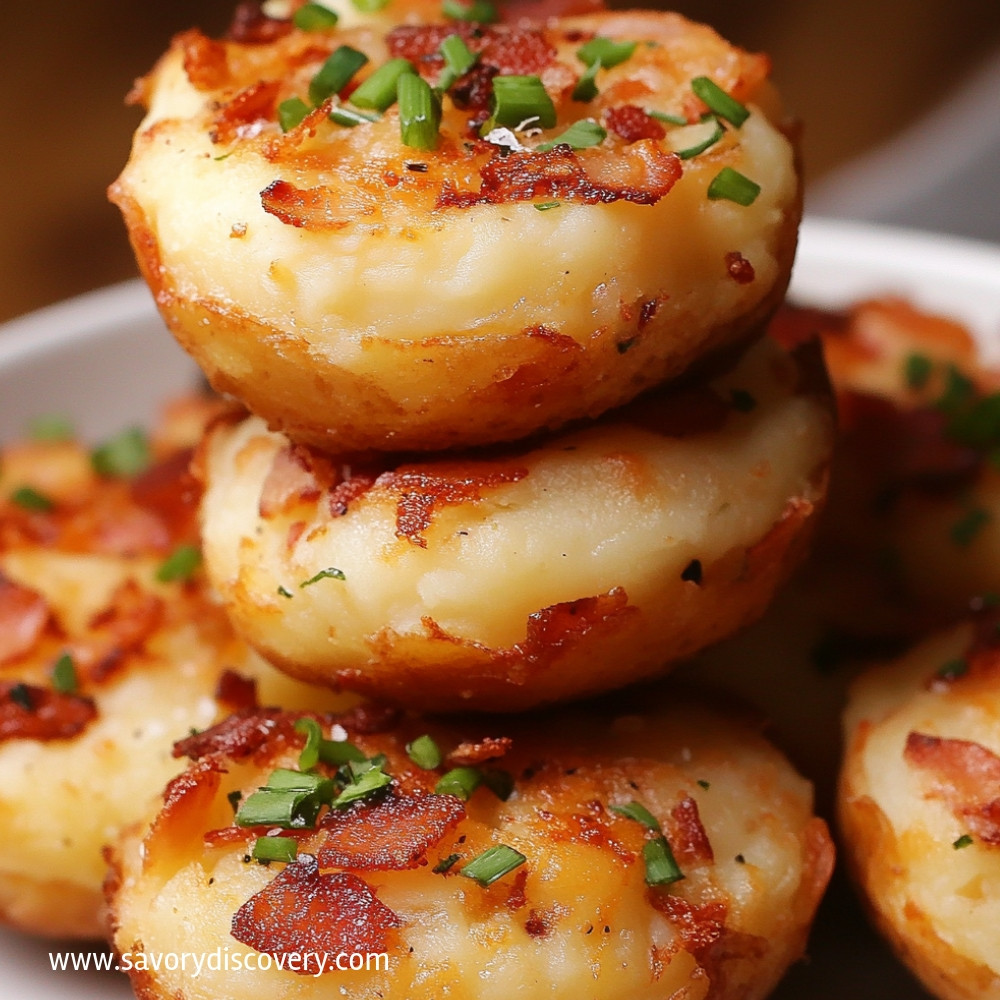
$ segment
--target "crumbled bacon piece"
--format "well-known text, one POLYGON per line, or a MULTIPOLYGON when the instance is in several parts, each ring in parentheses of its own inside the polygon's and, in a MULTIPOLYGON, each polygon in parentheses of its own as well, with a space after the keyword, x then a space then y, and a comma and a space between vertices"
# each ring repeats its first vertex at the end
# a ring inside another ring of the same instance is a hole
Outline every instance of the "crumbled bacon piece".
MULTIPOLYGON (((343 952, 377 952, 386 950, 389 931, 402 925, 400 917, 381 902, 363 880, 349 873, 320 873, 316 859, 306 853, 284 868, 272 882, 242 905, 233 917, 231 932, 235 939, 262 953, 280 955, 292 953, 334 956, 343 952)), ((296 972, 312 974, 316 971, 306 962, 296 972)))
POLYGON ((175 742, 173 749, 173 757, 186 756, 196 761, 211 755, 218 755, 236 759, 249 757, 280 733, 290 734, 294 732, 294 722, 297 716, 270 708, 241 712, 230 716, 210 728, 175 742))
POLYGON ((342 715, 339 719, 340 724, 349 732, 364 734, 376 734, 388 732, 398 725, 402 714, 397 706, 382 705, 369 702, 358 705, 342 715))
POLYGON ((714 854, 706 832, 700 818, 697 803, 692 797, 685 795, 671 811, 671 818, 673 822, 670 841, 676 857, 681 866, 688 865, 711 864, 714 860, 714 854))
POLYGON ((242 2, 236 8, 230 25, 227 32, 228 39, 245 44, 269 44, 290 33, 292 29, 292 21, 270 17, 262 11, 260 2, 242 2))
POLYGON ((258 506, 259 515, 266 520, 287 511, 296 504, 315 501, 320 496, 320 485, 308 461, 305 450, 288 444, 276 453, 263 485, 258 506))
POLYGON ((276 101, 280 86, 279 81, 258 81, 240 91, 233 97, 222 105, 215 116, 210 134, 212 143, 228 143, 251 132, 257 124, 274 118, 276 101))
POLYGON ((391 56, 406 58, 419 65, 436 65, 441 62, 440 45, 445 38, 457 33, 473 52, 479 53, 481 65, 503 75, 538 75, 555 61, 555 50, 537 29, 499 25, 474 26, 466 22, 438 25, 405 25, 394 28, 385 38, 391 56))
POLYGON ((465 807, 459 799, 450 795, 424 794, 392 794, 376 802, 362 802, 345 811, 333 810, 322 821, 321 828, 327 835, 318 852, 319 863, 323 868, 334 867, 356 871, 401 870, 414 868, 423 863, 428 851, 440 842, 446 833, 460 822, 465 814, 465 807))
POLYGON ((215 691, 215 699, 224 705, 231 711, 247 711, 255 709, 259 706, 257 695, 257 680, 244 676, 233 670, 225 669, 220 676, 215 691))
POLYGON ((665 137, 666 131, 661 123, 646 113, 642 108, 635 105, 628 104, 606 109, 603 116, 606 127, 630 143, 643 139, 659 140, 665 137))
POLYGON ((41 637, 49 620, 50 614, 48 603, 42 595, 9 579, 0 572, 0 664, 12 661, 28 653, 41 637))
POLYGON ((510 751, 514 741, 508 737, 485 737, 474 741, 464 741, 448 754, 447 761, 450 766, 473 766, 500 758, 510 751))
POLYGON ((722 937, 726 930, 727 905, 721 901, 711 902, 701 905, 694 904, 675 894, 652 889, 647 893, 652 906, 666 917, 679 935, 686 950, 703 964, 708 952, 722 937))
POLYGON ((751 262, 744 257, 739 251, 726 252, 725 259, 726 269, 731 278, 739 284, 749 284, 755 280, 755 271, 751 262))
POLYGON ((0 742, 11 739, 26 739, 42 741, 74 738, 97 716, 96 705, 91 698, 72 694, 62 693, 31 685, 6 682, 0 685, 0 742))
POLYGON ((227 83, 230 76, 226 48, 224 44, 209 38, 195 28, 182 34, 179 38, 183 51, 183 66, 189 81, 196 90, 207 91, 219 89, 227 83))
POLYGON ((164 602, 160 597, 145 590, 136 581, 129 579, 116 589, 109 604, 95 615, 89 623, 90 639, 84 659, 92 661, 87 664, 87 675, 94 681, 104 681, 121 662, 125 654, 140 647, 156 630, 163 620, 164 602))
POLYGON ((193 449, 183 449, 152 465, 129 483, 129 492, 132 500, 145 511, 155 516, 172 542, 196 542, 198 538, 197 515, 201 492, 199 484, 190 471, 193 449))

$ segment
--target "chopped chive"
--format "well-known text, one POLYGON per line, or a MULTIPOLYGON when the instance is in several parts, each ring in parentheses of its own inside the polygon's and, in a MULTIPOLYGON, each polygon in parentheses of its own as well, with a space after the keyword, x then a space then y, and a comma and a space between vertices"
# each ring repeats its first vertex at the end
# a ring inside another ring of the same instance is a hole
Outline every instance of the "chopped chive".
POLYGON ((346 580, 346 576, 341 569, 330 567, 316 573, 315 575, 299 584, 300 589, 314 584, 324 579, 346 580))
POLYGON ((984 449, 1000 444, 1000 393, 994 393, 961 405, 951 414, 946 429, 947 435, 952 439, 971 448, 984 449))
POLYGON ((698 779, 696 783, 705 790, 710 790, 710 782, 706 780, 702 779, 698 779))
POLYGON ((445 66, 439 76, 435 89, 439 92, 447 91, 456 81, 473 67, 479 59, 479 55, 470 50, 460 35, 454 34, 445 38, 439 46, 439 50, 444 60, 445 66))
POLYGON ((295 721, 294 728, 296 732, 305 735, 306 739, 303 748, 300 752, 298 760, 299 769, 303 771, 310 771, 318 764, 320 757, 319 750, 323 739, 322 732, 319 724, 314 718, 302 717, 295 721))
POLYGON ((494 23, 500 19, 496 6, 488 0, 473 0, 468 4, 455 0, 443 0, 441 9, 444 16, 450 19, 455 20, 487 24, 494 23))
POLYGON ((264 836, 256 839, 252 852, 252 857, 258 861, 273 861, 289 863, 297 859, 298 844, 294 838, 278 836, 264 836))
POLYGON ((439 141, 439 130, 441 115, 441 106, 438 98, 428 83, 420 75, 406 73, 398 78, 398 93, 401 139, 404 145, 418 149, 431 151, 436 149, 439 141))
POLYGON ((91 462, 94 469, 100 476, 128 478, 136 476, 147 468, 151 461, 151 452, 147 436, 141 428, 133 427, 99 445, 91 454, 91 462))
POLYGON ((309 106, 300 98, 296 96, 281 102, 278 106, 277 111, 278 122, 283 134, 296 127, 302 122, 310 110, 309 106))
POLYGON ((400 76, 406 73, 415 73, 416 69, 410 60, 403 58, 394 58, 378 67, 367 79, 363 81, 351 95, 350 100, 357 107, 383 112, 397 100, 397 83, 400 76))
POLYGON ((742 413, 748 413, 752 411, 756 408, 757 404, 755 397, 748 391, 740 389, 731 389, 730 397, 733 408, 742 413))
POLYGON ((356 10, 362 13, 375 13, 385 8, 391 0, 352 0, 352 3, 356 10))
POLYGON ((654 109, 644 108, 645 113, 651 117, 665 123, 680 126, 685 126, 689 123, 686 117, 663 112, 654 109))
POLYGON ((963 658, 956 658, 945 663, 936 671, 936 677, 945 680, 955 680, 967 674, 969 670, 969 666, 968 661, 963 658))
POLYGON ((358 763, 368 759, 356 745, 346 740, 341 741, 322 739, 319 746, 319 759, 331 766, 340 767, 352 763, 358 763))
POLYGON ((606 68, 611 68, 629 59, 635 51, 638 43, 629 41, 616 41, 610 38, 596 36, 588 42, 577 51, 577 57, 588 67, 599 61, 606 68))
POLYGON ((927 384, 933 369, 933 362, 925 355, 917 353, 910 353, 904 361, 904 375, 907 386, 911 389, 917 390, 921 389, 927 384))
POLYGON ((202 555, 198 546, 188 544, 178 546, 157 569, 155 576, 157 581, 164 583, 169 582, 186 582, 191 578, 202 562, 202 555))
POLYGON ((234 814, 238 811, 239 805, 242 798, 242 792, 239 790, 234 790, 226 794, 227 799, 231 807, 234 814))
POLYGON ((560 135, 553 139, 538 145, 535 149, 541 152, 549 151, 558 145, 568 145, 574 149, 580 149, 592 147, 600 144, 605 138, 607 134, 606 130, 595 122, 587 119, 574 122, 560 135))
POLYGON ((592 101, 599 93, 595 78, 598 71, 603 65, 600 58, 591 63, 577 82, 572 92, 572 97, 574 101, 586 103, 592 101))
POLYGON ((433 873, 439 874, 443 874, 450 870, 460 858, 460 854, 451 854, 439 861, 432 870, 433 873))
POLYGON ((9 700, 28 712, 33 712, 35 708, 31 693, 27 685, 22 682, 14 684, 8 691, 9 700))
POLYGON ((744 105, 734 99, 709 78, 704 76, 693 78, 691 88, 698 98, 716 114, 738 128, 744 123, 749 116, 749 111, 744 105))
POLYGON ((612 812, 637 822, 649 829, 658 832, 662 831, 660 822, 651 814, 647 808, 637 801, 634 800, 622 806, 611 805, 610 808, 612 812))
POLYGON ((534 204, 534 208, 538 211, 546 211, 560 207, 561 202, 555 201, 550 201, 548 202, 538 203, 534 204))
MULTIPOLYGON (((725 133, 725 129, 717 118, 712 117, 705 125, 713 124, 711 130, 704 129, 710 133, 703 139, 688 147, 675 150, 678 157, 683 160, 690 159, 705 151, 722 139, 725 133)), ((697 125, 688 128, 696 129, 703 126, 697 125)))
POLYGON ((937 409, 949 416, 954 415, 973 400, 975 395, 975 388, 973 382, 958 369, 954 364, 950 363, 946 366, 944 391, 935 404, 937 409))
POLYGON ((448 794, 456 796, 464 801, 469 799, 473 793, 483 781, 483 774, 478 768, 467 766, 461 766, 446 772, 437 783, 434 790, 436 794, 448 794))
POLYGON ((951 526, 950 533, 951 542, 960 547, 966 547, 970 545, 978 534, 991 522, 992 516, 988 510, 978 507, 970 510, 958 521, 951 526))
POLYGON ((240 826, 266 825, 287 828, 303 828, 313 826, 322 806, 330 802, 336 787, 333 781, 314 774, 278 768, 270 775, 267 785, 254 792, 242 802, 235 818, 236 824, 240 826))
POLYGON ((277 594, 285 598, 292 598, 294 594, 282 585, 277 586, 277 594))
POLYGON ((294 27, 307 32, 320 31, 335 27, 339 19, 335 11, 319 3, 307 3, 295 11, 292 19, 294 27))
POLYGON ((51 511, 54 507, 53 500, 31 487, 23 486, 14 490, 10 497, 11 502, 25 510, 32 512, 44 513, 51 511))
POLYGON ((48 441, 53 442, 73 439, 74 433, 73 423, 66 417, 61 415, 51 414, 37 417, 31 420, 28 425, 28 432, 31 438, 37 441, 48 441))
POLYGON ((963 834, 952 843, 952 847, 957 850, 965 848, 972 845, 974 842, 972 837, 968 834, 963 834))
POLYGON ((643 849, 643 856, 645 867, 645 881, 649 886, 667 885, 680 880, 685 877, 677 864, 669 844, 665 838, 661 836, 650 840, 645 843, 643 849))
POLYGON ((340 809, 356 801, 366 798, 391 783, 392 778, 379 767, 372 767, 359 775, 353 783, 346 786, 332 802, 330 807, 340 809))
POLYGON ((482 782, 502 801, 507 801, 514 790, 514 777, 508 772, 501 769, 489 769, 482 772, 482 782))
POLYGON ((411 761, 424 770, 433 770, 440 766, 442 759, 442 754, 437 744, 430 735, 424 734, 414 740, 406 746, 406 751, 411 761))
POLYGON ((483 852, 460 869, 460 874, 465 877, 473 879, 482 886, 486 887, 508 874, 527 861, 525 856, 507 845, 500 844, 483 852))
POLYGON ((74 661, 70 653, 64 652, 56 661, 52 668, 51 675, 52 685, 55 691, 66 694, 72 694, 78 690, 79 683, 74 661))
POLYGON ((480 134, 484 136, 498 126, 515 128, 527 122, 542 128, 553 128, 556 123, 556 109, 539 76, 533 75, 511 75, 493 77, 493 110, 491 116, 481 129, 480 134))
POLYGON ((707 192, 708 198, 712 200, 729 200, 745 207, 750 205, 755 201, 761 190, 760 185, 730 167, 724 167, 713 179, 709 185, 707 192))
POLYGON ((342 105, 334 105, 327 116, 334 123, 347 127, 354 127, 361 124, 368 124, 380 120, 380 116, 376 114, 365 113, 342 105))
POLYGON ((358 70, 368 62, 367 55, 349 46, 342 45, 331 54, 309 84, 309 97, 314 106, 318 106, 331 96, 338 93, 347 85, 358 70))

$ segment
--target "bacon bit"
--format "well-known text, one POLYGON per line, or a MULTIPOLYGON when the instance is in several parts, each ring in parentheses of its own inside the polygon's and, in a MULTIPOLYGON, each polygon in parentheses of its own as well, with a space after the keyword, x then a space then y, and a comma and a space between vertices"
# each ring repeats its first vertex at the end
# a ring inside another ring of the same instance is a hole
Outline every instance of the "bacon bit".
POLYGON ((662 300, 659 297, 654 299, 646 300, 641 303, 638 324, 638 328, 641 332, 648 324, 655 316, 659 309, 662 300))
MULTIPOLYGON (((551 18, 558 18, 585 15, 600 12, 607 9, 603 0, 508 0, 498 7, 502 20, 508 23, 517 23, 523 20, 543 23, 551 18)), ((576 33, 579 37, 573 38, 567 32, 567 41, 582 41, 584 37, 582 33, 576 33)))
MULTIPOLYGON (((456 190, 448 182, 443 185, 437 200, 437 208, 465 208, 481 204, 498 204, 543 198, 581 202, 586 204, 611 203, 620 200, 646 205, 653 205, 668 193, 683 172, 676 154, 663 150, 657 143, 646 140, 634 143, 617 152, 612 162, 605 163, 609 177, 596 179, 588 174, 577 154, 564 145, 545 152, 511 153, 505 156, 497 154, 481 168, 481 190, 456 190)), ((603 165, 591 156, 587 162, 596 167, 603 165)))
POLYGON ((226 48, 223 43, 212 40, 196 29, 192 29, 181 34, 175 41, 182 47, 184 70, 192 86, 197 90, 206 91, 216 90, 224 86, 230 79, 226 48))
POLYGON ((720 901, 710 902, 700 906, 691 903, 677 895, 649 888, 647 895, 651 905, 668 919, 682 940, 685 951, 693 955, 699 964, 703 964, 707 953, 722 937, 726 929, 727 905, 720 901))
POLYGON ((711 864, 714 860, 714 854, 706 832, 701 821, 697 803, 692 797, 685 795, 671 811, 671 816, 674 825, 670 839, 670 842, 678 861, 682 866, 687 865, 711 864))
POLYGON ((333 516, 344 516, 348 511, 351 503, 358 499, 366 493, 374 486, 378 476, 378 472, 350 467, 345 467, 343 480, 336 484, 330 492, 328 502, 330 511, 333 516))
POLYGON ((200 733, 194 734, 175 742, 172 753, 175 758, 186 756, 195 761, 211 756, 218 756, 238 760, 249 757, 275 737, 279 736, 290 737, 294 732, 294 722, 299 716, 271 708, 236 713, 200 733))
POLYGON ((148 872, 164 859, 172 857, 178 843, 196 844, 203 836, 205 816, 211 814, 223 770, 219 763, 213 760, 206 760, 191 766, 171 780, 164 791, 164 805, 153 821, 143 843, 143 869, 148 872))
MULTIPOLYGON (((259 952, 275 955, 310 952, 334 957, 337 953, 386 951, 389 930, 402 926, 402 920, 390 909, 380 902, 366 883, 350 873, 320 874, 316 857, 301 854, 298 860, 288 865, 272 882, 242 905, 233 917, 231 932, 234 938, 259 952)), ((295 968, 301 974, 311 974, 311 970, 295 968)))
MULTIPOLYGON (((546 833, 553 841, 589 844, 615 856, 626 866, 633 863, 638 855, 620 840, 612 835, 611 826, 600 815, 589 815, 582 813, 575 813, 568 816, 551 814, 546 819, 546 833)), ((629 831, 629 827, 622 827, 623 830, 629 831)), ((543 811, 539 810, 540 816, 543 811)))
POLYGON ((631 143, 643 139, 659 140, 665 138, 666 132, 662 124, 636 105, 627 104, 606 109, 603 114, 604 123, 609 130, 614 132, 627 142, 631 143))
POLYGON ((944 739, 912 731, 908 735, 903 758, 911 765, 931 773, 935 781, 928 797, 941 799, 978 839, 990 845, 1000 845, 1000 757, 978 743, 957 739, 944 739))
POLYGON ((333 231, 345 228, 359 215, 372 215, 378 206, 373 196, 359 187, 354 191, 359 201, 353 205, 345 205, 340 202, 329 187, 300 189, 286 181, 278 179, 268 185, 261 193, 261 203, 265 212, 273 215, 285 224, 318 232, 333 231))
POLYGON ((476 138, 478 138, 478 126, 488 118, 492 93, 492 80, 498 73, 496 68, 479 62, 453 85, 449 92, 454 103, 459 109, 477 113, 476 138))
POLYGON ((532 909, 524 926, 527 933, 533 938, 538 939, 546 937, 551 931, 556 922, 557 914, 548 910, 540 910, 532 909))
POLYGON ((755 272, 752 263, 748 260, 738 251, 726 252, 725 259, 726 269, 731 278, 739 284, 743 285, 751 283, 755 280, 755 272))
POLYGON ((0 684, 0 742, 12 739, 27 739, 41 741, 74 738, 97 716, 96 706, 92 698, 62 693, 31 685, 7 682, 0 684), (21 702, 27 702, 30 708, 21 702))
MULTIPOLYGON (((256 828, 250 827, 230 826, 211 830, 205 832, 202 839, 205 846, 210 848, 217 847, 229 847, 240 844, 247 844, 258 835, 256 828)), ((283 831, 283 835, 295 833, 299 831, 283 831)), ((308 833, 313 834, 313 830, 309 828, 308 833)))
POLYGON ((328 834, 318 851, 319 864, 324 868, 333 867, 357 871, 404 870, 414 868, 425 862, 427 852, 441 841, 447 832, 458 824, 465 816, 465 807, 459 799, 450 795, 422 794, 394 794, 376 802, 363 802, 344 811, 333 810, 322 820, 321 829, 328 834))
POLYGON ((226 669, 220 676, 215 692, 215 700, 223 704, 232 711, 249 711, 259 707, 257 692, 257 681, 252 678, 246 677, 231 669, 226 669))
POLYGON ((220 108, 215 117, 210 132, 210 138, 213 143, 228 143, 252 133, 256 124, 273 119, 275 115, 275 107, 280 85, 279 81, 260 81, 240 91, 220 108))
POLYGON ((397 727, 403 714, 398 707, 371 703, 357 705, 339 717, 340 724, 348 731, 364 735, 370 735, 388 732, 397 727))
POLYGON ((513 740, 508 737, 485 737, 477 741, 464 741, 448 754, 447 763, 451 766, 474 766, 503 757, 512 748, 513 740))
POLYGON ((516 911, 524 907, 527 901, 525 889, 528 872, 527 868, 521 868, 513 880, 508 893, 508 897, 505 903, 506 908, 512 911, 516 911))
POLYGON ((42 595, 9 579, 0 572, 0 665, 12 661, 28 653, 42 636, 50 617, 49 605, 42 595))
POLYGON ((732 414, 732 406, 709 386, 701 382, 688 388, 663 390, 659 389, 643 395, 623 409, 622 416, 630 423, 665 437, 682 438, 718 432, 724 427, 732 414))
POLYGON ((526 639, 516 647, 530 660, 537 661, 544 655, 551 655, 569 647, 600 626, 608 626, 633 614, 637 610, 629 605, 625 588, 616 587, 604 594, 556 604, 532 613, 528 616, 526 639))
POLYGON ((269 519, 286 512, 296 504, 313 502, 318 499, 321 493, 320 485, 308 460, 305 450, 291 445, 286 445, 275 454, 271 467, 264 481, 258 506, 260 518, 269 519))
POLYGON ((132 501, 149 513, 155 516, 173 543, 185 541, 196 542, 199 537, 197 517, 201 493, 200 485, 190 470, 194 450, 189 448, 181 450, 154 464, 129 483, 129 490, 132 501))
POLYGON ((165 604, 161 598, 144 590, 136 581, 129 579, 115 590, 108 606, 97 613, 88 624, 94 646, 90 647, 90 654, 97 661, 87 667, 88 676, 97 683, 105 680, 121 662, 125 654, 141 646, 156 630, 162 622, 165 604))
POLYGON ((396 512, 396 535, 426 549, 427 542, 422 534, 430 525, 435 511, 443 507, 481 501, 483 491, 521 480, 529 473, 526 468, 502 468, 470 474, 467 466, 458 465, 451 467, 443 463, 435 466, 402 467, 386 472, 379 476, 374 485, 397 493, 396 512))
POLYGON ((474 26, 465 22, 437 25, 405 25, 394 28, 385 36, 390 56, 406 58, 417 64, 436 66, 442 61, 439 51, 440 43, 451 34, 459 34, 471 50, 480 54, 480 65, 504 75, 539 75, 555 61, 556 51, 539 30, 505 25, 474 26))
POLYGON ((272 18, 263 13, 259 2, 243 2, 237 6, 226 34, 227 39, 244 44, 269 44, 290 33, 293 26, 290 20, 272 18))

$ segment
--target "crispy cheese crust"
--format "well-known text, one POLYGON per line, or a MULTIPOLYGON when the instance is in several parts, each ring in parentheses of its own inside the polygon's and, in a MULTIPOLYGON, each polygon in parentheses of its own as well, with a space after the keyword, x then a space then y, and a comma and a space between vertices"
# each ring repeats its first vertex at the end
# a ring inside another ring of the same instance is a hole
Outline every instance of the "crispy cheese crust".
POLYGON ((218 389, 236 396, 277 430, 328 451, 429 450, 513 439, 605 411, 683 370, 704 353, 753 335, 783 296, 794 254, 800 199, 793 147, 778 126, 766 59, 733 48, 708 29, 673 14, 632 11, 553 20, 541 25, 365 25, 322 32, 289 30, 270 42, 214 42, 193 32, 179 37, 138 91, 150 110, 135 137, 131 160, 109 192, 124 214, 140 266, 170 327, 218 389), (327 119, 333 98, 284 134, 277 121, 279 104, 305 93, 330 52, 346 45, 370 57, 354 79, 361 82, 391 57, 409 59, 432 84, 439 83, 441 40, 459 34, 480 60, 444 97, 440 141, 435 151, 403 145, 397 104, 375 121, 348 128, 327 119), (516 151, 480 139, 495 74, 539 75, 558 113, 554 127, 509 133, 516 151), (750 117, 701 154, 684 160, 673 152, 698 146, 712 128, 697 121, 706 108, 691 90, 692 79, 704 75, 750 109, 750 117), (597 73, 598 96, 587 103, 570 97, 586 67, 576 51, 593 36, 638 42, 629 59, 597 73), (760 183, 761 193, 749 207, 707 196, 709 184, 727 166, 760 183), (600 123, 607 137, 594 148, 535 150, 585 117, 600 123), (678 127, 648 116, 650 107, 694 123, 678 127))
POLYGON ((846 856, 877 924, 901 958, 936 996, 949 1000, 1000 998, 1000 827, 997 804, 1000 799, 1000 661, 996 619, 983 619, 929 639, 897 662, 871 671, 854 684, 844 722, 846 749, 839 804, 846 856))
MULTIPOLYGON (((134 959, 133 986, 142 999, 315 998, 342 991, 361 1000, 372 998, 491 1000, 516 995, 558 998, 763 998, 798 954, 832 865, 832 848, 824 823, 811 814, 809 788, 777 753, 740 722, 683 702, 667 713, 560 716, 477 727, 433 724, 428 728, 446 758, 438 770, 420 770, 403 749, 429 725, 413 718, 377 734, 347 719, 339 729, 367 755, 383 754, 393 784, 376 797, 320 816, 318 829, 292 831, 301 852, 295 863, 264 866, 245 859, 264 828, 235 828, 227 794, 255 792, 276 766, 295 768, 303 740, 284 713, 233 719, 185 746, 199 759, 166 793, 165 806, 148 827, 121 842, 109 888, 115 946, 134 959), (612 810, 638 800, 660 821, 684 879, 655 889, 645 885, 644 846, 656 833, 612 810), (332 956, 348 952, 388 954, 388 971, 255 971, 260 957, 310 951, 332 956), (483 784, 466 801, 432 792, 443 772, 456 761, 513 777, 513 791, 504 802, 483 784), (229 971, 206 971, 196 978, 143 968, 142 956, 161 951, 214 953, 219 948, 231 958, 229 971), (486 887, 460 873, 470 859, 501 843, 525 856, 524 863, 486 887)), ((328 737, 332 720, 319 719, 328 737)))
POLYGON ((801 553, 823 499, 833 428, 821 371, 809 351, 792 356, 765 340, 726 372, 688 389, 661 390, 584 429, 493 454, 365 466, 341 464, 268 431, 257 417, 216 424, 205 439, 198 465, 207 486, 201 510, 207 569, 238 630, 272 662, 297 676, 431 709, 511 710, 621 686, 701 648, 760 615, 801 553))
POLYGON ((234 709, 256 703, 257 697, 299 705, 334 704, 333 695, 314 692, 274 671, 235 636, 220 606, 207 594, 200 572, 188 582, 158 582, 157 572, 177 546, 196 542, 197 483, 186 473, 192 441, 205 421, 206 405, 194 401, 175 406, 158 435, 155 464, 135 479, 104 479, 94 473, 87 448, 71 441, 11 444, 0 455, 0 863, 0 921, 22 930, 52 936, 99 937, 103 929, 101 888, 106 868, 101 851, 123 827, 136 821, 182 764, 171 756, 171 743, 194 727, 204 728, 234 709), (76 683, 57 687, 52 668, 68 655, 76 683), (53 506, 46 510, 28 509, 23 489, 29 487, 53 506))

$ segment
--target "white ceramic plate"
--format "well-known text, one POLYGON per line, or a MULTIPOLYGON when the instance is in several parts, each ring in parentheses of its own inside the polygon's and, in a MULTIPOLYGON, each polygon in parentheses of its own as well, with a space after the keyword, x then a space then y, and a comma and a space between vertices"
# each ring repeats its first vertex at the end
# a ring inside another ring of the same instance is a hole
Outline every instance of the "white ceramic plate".
MULTIPOLYGON (((56 413, 68 414, 85 437, 95 440, 135 423, 150 424, 161 400, 195 381, 198 373, 165 331, 145 287, 137 281, 78 298, 0 327, 0 441, 20 434, 31 417, 56 413)), ((887 293, 904 295, 922 308, 951 315, 969 325, 1000 358, 1000 248, 936 237, 812 219, 804 225, 792 291, 794 300, 819 306, 837 306, 865 296, 887 293)), ((913 1000, 925 996, 867 930, 845 887, 837 882, 821 916, 809 963, 797 966, 775 996, 783 1000, 913 1000)), ((0 998, 7 1000, 124 1000, 132 995, 125 979, 112 973, 52 972, 49 951, 87 951, 74 944, 38 941, 0 930, 0 998)))

